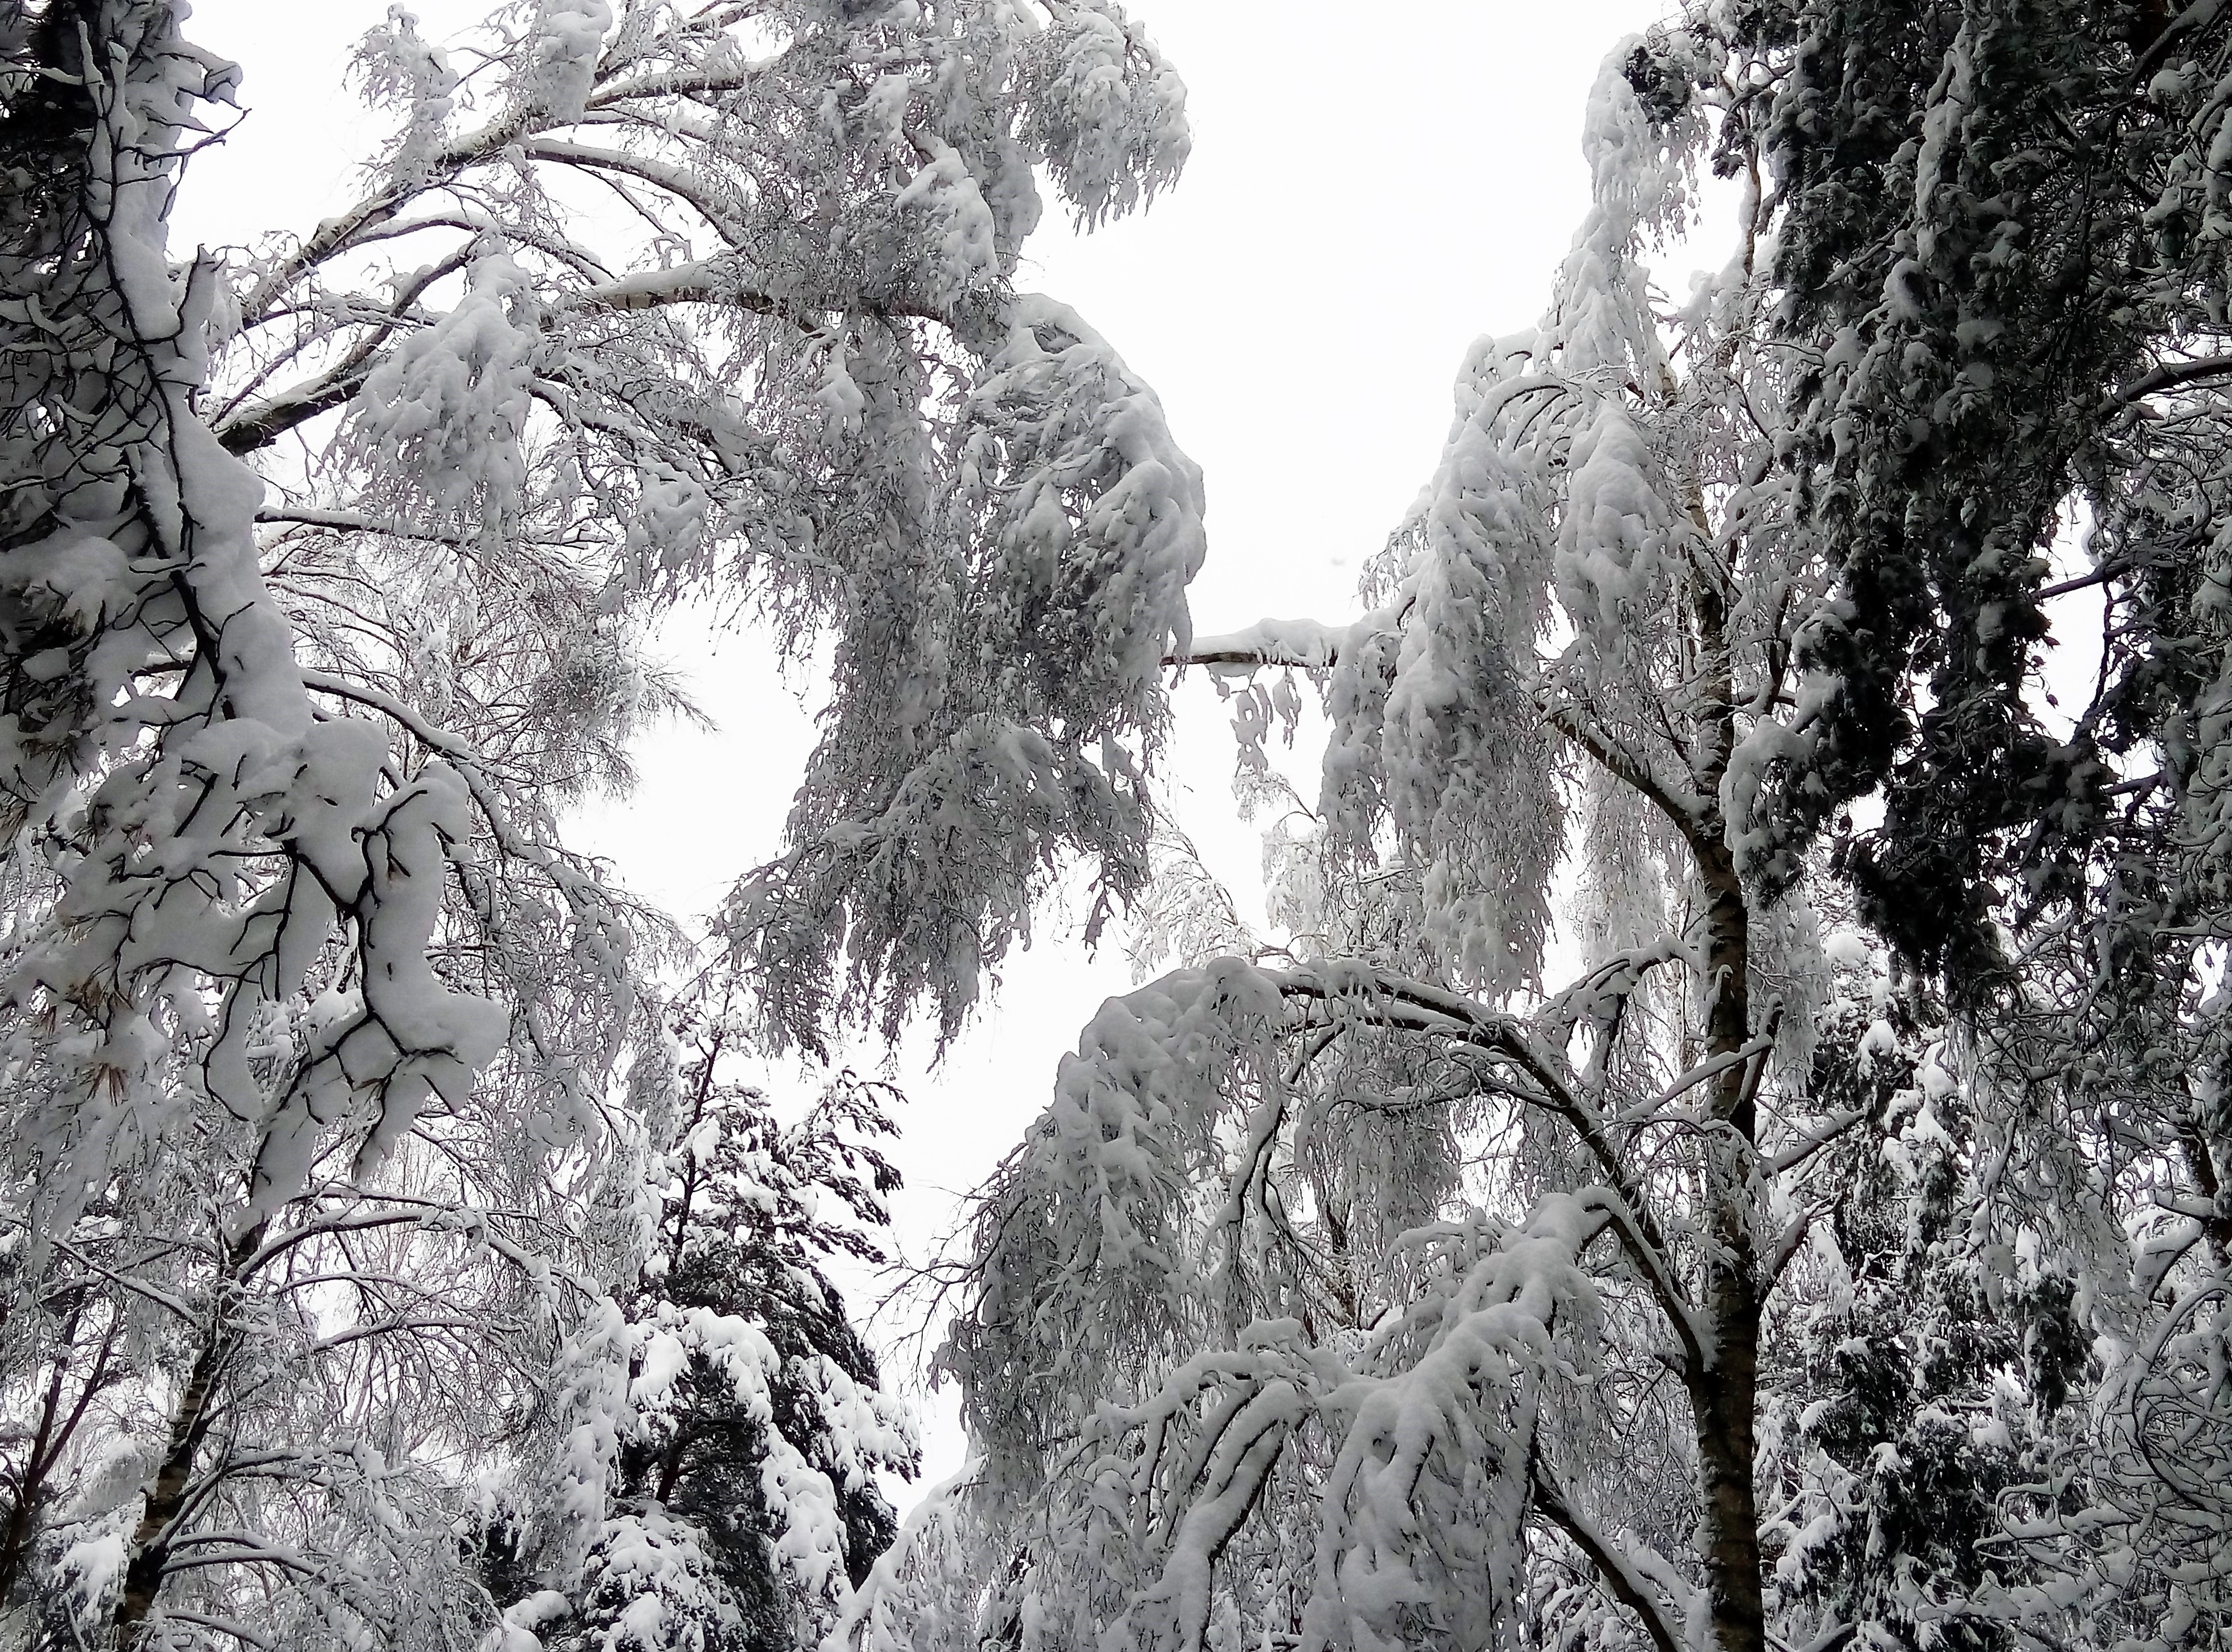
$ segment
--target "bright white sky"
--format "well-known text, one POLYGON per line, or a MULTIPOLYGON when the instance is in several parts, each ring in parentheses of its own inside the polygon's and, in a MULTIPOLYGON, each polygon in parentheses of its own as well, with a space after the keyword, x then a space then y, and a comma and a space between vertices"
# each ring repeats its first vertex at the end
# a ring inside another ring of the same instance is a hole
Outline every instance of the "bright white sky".
MULTIPOLYGON (((1210 554, 1192 595, 1197 630, 1223 632, 1266 615, 1347 618, 1357 571, 1430 474, 1447 423, 1452 374, 1472 338, 1529 325, 1586 202, 1579 140, 1585 93, 1606 51, 1666 10, 1661 0, 1132 0, 1189 86, 1196 148, 1181 185, 1144 216, 1079 238, 1054 224, 1031 244, 1022 282, 1074 304, 1161 393, 1174 435, 1207 472, 1210 554)), ((666 639, 718 730, 659 730, 644 739, 636 793, 578 821, 575 841, 614 860, 627 882, 680 914, 706 912, 740 872, 770 857, 811 736, 811 682, 782 683, 763 640, 684 624, 666 639)), ((199 0, 189 35, 243 64, 246 122, 191 169, 177 216, 176 243, 243 244, 273 228, 302 231, 346 203, 373 138, 343 81, 350 44, 386 14, 380 0, 199 0)), ((1055 1063, 1101 999, 1130 985, 1120 943, 1092 959, 1053 914, 1035 948, 1008 962, 997 1000, 935 1070, 925 1042, 902 1051, 895 1073, 912 1097, 899 1156, 910 1184, 897 1213, 903 1246, 920 1260, 953 1217, 956 1193, 978 1184, 1045 1102, 1055 1063)), ((1206 683, 1182 686, 1172 776, 1184 823, 1213 867, 1254 897, 1255 833, 1232 817, 1227 719, 1206 683)), ((947 1403, 932 1405, 929 1481, 957 1467, 961 1443, 947 1403)), ((474 0, 432 0, 418 8, 434 36, 479 14, 474 0)))

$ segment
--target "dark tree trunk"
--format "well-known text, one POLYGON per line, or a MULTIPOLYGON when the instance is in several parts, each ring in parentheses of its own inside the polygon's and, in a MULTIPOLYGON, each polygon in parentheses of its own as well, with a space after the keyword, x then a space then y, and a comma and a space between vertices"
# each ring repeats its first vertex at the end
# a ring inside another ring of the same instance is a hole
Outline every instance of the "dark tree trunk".
POLYGON ((214 1293, 205 1336, 169 1424, 164 1455, 146 1496, 143 1513, 130 1538, 122 1588, 112 1622, 112 1643, 118 1652, 127 1652, 138 1646, 158 1595, 193 1482, 199 1453, 216 1419, 221 1380, 238 1346, 239 1336, 233 1317, 246 1265, 260 1246, 265 1227, 260 1222, 228 1247, 225 1271, 214 1293))
MULTIPOLYGON (((1690 1382, 1707 1538, 1705 1559, 1713 1639, 1720 1652, 1767 1652, 1754 1468, 1760 1329, 1763 1302, 1750 1217, 1755 1135, 1755 1061, 1732 1061, 1712 1079, 1711 1116, 1725 1129, 1707 1141, 1707 1172, 1713 1250, 1704 1269, 1703 1305, 1712 1337, 1707 1365, 1690 1382)), ((1752 1037, 1748 1002, 1749 910, 1732 858, 1717 842, 1701 845, 1697 858, 1709 902, 1707 1052, 1713 1057, 1733 1057, 1752 1037)))

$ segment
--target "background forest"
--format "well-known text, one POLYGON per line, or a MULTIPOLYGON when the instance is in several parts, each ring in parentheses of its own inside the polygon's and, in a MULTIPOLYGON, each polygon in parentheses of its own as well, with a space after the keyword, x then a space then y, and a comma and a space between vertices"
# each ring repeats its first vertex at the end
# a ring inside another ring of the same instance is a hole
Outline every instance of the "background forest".
POLYGON ((174 0, 0 1, 0 1643, 32 1649, 2220 1649, 2232 1632, 2232 1057, 2225 1026, 2232 619, 2227 250, 2232 247, 2232 16, 2157 0, 1699 0, 1609 50, 1581 115, 1590 202, 1534 325, 1465 353, 1442 449, 1343 612, 1197 637, 1186 594, 1208 551, 1204 482, 1147 385, 1084 315, 1017 283, 1043 215, 1096 228, 1177 185, 1191 143, 1179 69, 1106 0, 520 0, 441 40, 399 6, 362 38, 350 75, 380 135, 341 211, 219 255, 174 245, 169 225, 240 84, 174 0), (851 1057, 921 1029, 946 1044, 1057 903, 1139 965, 1138 989, 1090 1006, 1044 1107, 908 1293, 934 1379, 959 1393, 969 1461, 921 1494, 918 1421, 841 1289, 887 1251, 897 1095, 851 1057), (693 709, 657 628, 706 609, 819 686, 782 849, 703 914, 659 911, 568 838, 574 810, 626 790, 639 731, 693 709), (1239 800, 1265 842, 1260 914, 1202 864, 1171 807, 1172 683, 1208 679, 1228 702, 1239 800), (1652 284, 1673 243, 1714 249, 1686 295, 1652 284))

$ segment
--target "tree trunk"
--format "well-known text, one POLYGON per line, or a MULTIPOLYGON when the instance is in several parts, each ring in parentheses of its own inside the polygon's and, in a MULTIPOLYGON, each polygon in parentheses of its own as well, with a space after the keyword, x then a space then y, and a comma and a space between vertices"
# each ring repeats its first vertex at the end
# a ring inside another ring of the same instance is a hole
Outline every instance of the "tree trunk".
MULTIPOLYGON (((1704 1306, 1713 1335, 1709 1363, 1689 1384, 1696 1429, 1706 1535, 1705 1563, 1713 1640, 1719 1652, 1767 1652, 1754 1468, 1760 1325, 1763 1304, 1751 1218, 1756 1127, 1753 1062, 1733 1061, 1712 1079, 1712 1116, 1724 1129, 1708 1137, 1706 1172, 1714 1251, 1704 1269, 1704 1306)), ((1732 858, 1717 842, 1701 847, 1698 867, 1709 898, 1707 1048, 1712 1057, 1734 1057, 1750 1039, 1748 999, 1749 912, 1732 858)))
POLYGON ((265 1228, 260 1222, 227 1248, 225 1270, 215 1290, 206 1335, 172 1418, 164 1455, 128 1545, 129 1558, 112 1623, 112 1643, 118 1652, 129 1652, 139 1644, 159 1590, 175 1535, 175 1524, 185 1510, 199 1451, 214 1421, 219 1381, 238 1343, 237 1328, 232 1322, 244 1266, 260 1246, 265 1228))
POLYGON ((1692 1388, 1707 1538, 1705 1559, 1713 1641, 1719 1652, 1767 1652, 1754 1470, 1760 1303, 1748 1252, 1733 1265, 1714 1267, 1709 1278, 1707 1306, 1716 1341, 1714 1366, 1692 1388))

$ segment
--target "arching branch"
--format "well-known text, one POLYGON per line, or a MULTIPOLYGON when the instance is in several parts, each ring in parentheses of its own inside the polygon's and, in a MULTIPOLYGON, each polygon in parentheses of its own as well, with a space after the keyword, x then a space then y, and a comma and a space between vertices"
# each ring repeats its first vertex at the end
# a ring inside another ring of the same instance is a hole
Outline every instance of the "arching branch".
POLYGON ((1640 1618, 1658 1652, 1682 1652, 1686 1639, 1652 1587, 1609 1536, 1572 1505, 1537 1453, 1529 1460, 1532 1498, 1534 1507, 1574 1543, 1593 1564, 1613 1597, 1640 1618))

